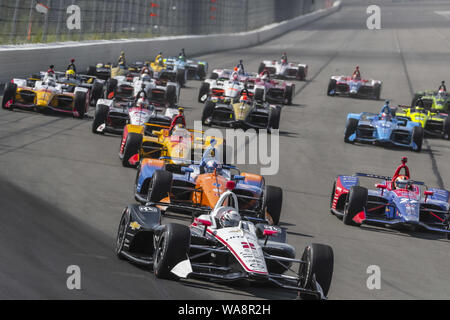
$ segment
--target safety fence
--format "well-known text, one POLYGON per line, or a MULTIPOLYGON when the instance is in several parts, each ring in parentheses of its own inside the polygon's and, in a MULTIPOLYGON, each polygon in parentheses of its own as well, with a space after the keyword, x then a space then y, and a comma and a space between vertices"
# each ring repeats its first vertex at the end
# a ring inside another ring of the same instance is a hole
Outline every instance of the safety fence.
POLYGON ((262 26, 294 18, 332 5, 333 0, 39 0, 0 0, 0 44, 34 43, 126 38, 143 38, 170 35, 189 35, 231 33, 253 30, 262 26))

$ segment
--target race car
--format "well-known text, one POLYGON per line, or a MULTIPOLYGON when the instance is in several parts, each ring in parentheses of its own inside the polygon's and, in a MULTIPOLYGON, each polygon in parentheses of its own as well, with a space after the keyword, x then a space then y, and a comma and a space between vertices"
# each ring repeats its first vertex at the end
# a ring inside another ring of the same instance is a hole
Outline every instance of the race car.
POLYGON ((168 158, 152 159, 145 159, 141 164, 137 174, 135 188, 135 199, 143 204, 148 201, 160 204, 167 210, 174 211, 204 212, 213 208, 216 204, 220 196, 225 190, 226 182, 232 180, 237 182, 235 192, 238 196, 241 212, 251 216, 268 219, 273 224, 278 224, 280 220, 282 201, 282 190, 278 187, 266 185, 263 176, 249 173, 241 173, 235 166, 223 165, 224 151, 219 149, 214 142, 205 150, 201 162, 185 161, 177 163, 169 163, 168 158), (215 151, 213 156, 208 155, 211 149, 215 151))
POLYGON ((265 79, 258 76, 255 80, 251 79, 247 81, 248 85, 248 89, 253 92, 253 99, 260 101, 266 101, 270 103, 283 104, 291 105, 295 94, 295 84, 288 82, 280 82, 269 79, 265 79))
POLYGON ((327 90, 327 96, 344 96, 373 99, 374 99, 379 101, 382 87, 382 81, 376 80, 357 79, 349 76, 332 76, 329 82, 327 90))
POLYGON ((211 98, 204 106, 202 117, 202 124, 209 126, 213 125, 247 129, 251 128, 258 129, 265 129, 269 131, 272 129, 279 129, 281 113, 281 106, 269 104, 268 102, 264 102, 253 100, 242 100, 235 103, 230 99, 211 98))
POLYGON ((137 167, 142 159, 147 158, 159 159, 161 157, 169 157, 171 163, 185 163, 190 161, 194 156, 196 150, 204 150, 210 145, 211 141, 215 141, 219 145, 223 144, 223 139, 216 138, 211 136, 203 137, 195 137, 192 129, 187 129, 181 126, 177 125, 172 128, 170 126, 158 125, 150 123, 146 123, 142 125, 134 125, 130 124, 126 125, 123 131, 119 153, 119 157, 124 167, 137 167))
POLYGON ((144 108, 136 105, 134 99, 126 99, 116 98, 114 99, 99 99, 96 108, 92 125, 92 133, 97 134, 111 133, 114 134, 122 134, 124 128, 127 124, 138 125, 142 125, 146 124, 146 130, 150 132, 155 129, 159 129, 159 126, 170 126, 172 119, 177 113, 177 108, 163 108, 159 105, 151 104, 144 108))
POLYGON ((186 79, 189 80, 193 79, 200 80, 204 80, 208 71, 208 63, 204 61, 201 61, 193 59, 187 59, 180 57, 171 57, 164 59, 165 65, 174 65, 180 68, 185 70, 186 74, 186 79))
MULTIPOLYGON (((92 76, 79 74, 67 75, 61 72, 55 72, 56 82, 63 85, 65 91, 73 92, 77 87, 83 87, 89 89, 89 98, 91 105, 95 105, 99 99, 103 96, 103 90, 105 81, 92 76)), ((41 78, 42 80, 44 75, 41 72, 41 78)))
MULTIPOLYGON (((420 124, 424 130, 424 133, 431 136, 445 138, 443 139, 450 140, 450 118, 448 117, 448 113, 441 112, 437 110, 431 109, 426 109, 422 107, 417 106, 413 108, 408 106, 398 106, 400 107, 395 116, 399 119, 405 119, 408 121, 412 121, 420 124)), ((422 105, 420 98, 417 102, 417 105, 422 105)))
POLYGON ((338 176, 333 186, 331 197, 331 213, 342 218, 344 224, 351 225, 371 224, 404 228, 411 230, 426 230, 434 232, 445 233, 450 240, 449 219, 450 214, 449 191, 440 189, 426 187, 424 183, 411 180, 410 173, 407 163, 407 158, 403 157, 402 162, 396 170, 393 177, 380 176, 373 174, 357 173, 352 176, 338 176), (375 185, 378 190, 370 190, 360 185, 360 177, 383 180, 375 185))
POLYGON ((167 80, 178 83, 181 88, 185 85, 187 79, 186 70, 179 65, 175 64, 166 64, 161 56, 157 56, 154 61, 150 62, 149 66, 150 76, 156 79, 167 80))
POLYGON ((428 91, 424 91, 415 93, 411 105, 412 107, 419 106, 429 110, 434 110, 442 112, 450 112, 450 97, 448 93, 443 90, 435 91, 430 90, 428 91))
POLYGON ((238 81, 245 82, 249 80, 249 79, 256 78, 259 74, 250 72, 251 73, 244 72, 240 73, 237 68, 233 69, 214 69, 211 73, 209 79, 210 80, 231 80, 231 76, 236 72, 238 76, 238 81))
POLYGON ((421 152, 424 134, 424 131, 420 124, 403 118, 397 118, 391 114, 379 114, 364 112, 359 114, 352 113, 348 114, 344 136, 345 143, 352 143, 356 142, 378 144, 376 145, 392 146, 408 148, 416 152, 421 152))
POLYGON ((162 105, 166 107, 169 106, 173 106, 179 101, 181 88, 177 82, 173 81, 169 78, 165 78, 164 75, 158 79, 154 79, 150 77, 151 76, 146 74, 142 74, 138 77, 134 77, 133 84, 134 90, 132 95, 136 97, 141 90, 145 90, 147 98, 151 103, 162 105))
POLYGON ((129 205, 124 209, 118 228, 116 244, 116 253, 119 259, 125 259, 143 266, 151 266, 157 278, 174 279, 195 279, 228 282, 243 281, 250 283, 268 284, 296 292, 301 299, 326 299, 332 281, 334 261, 334 255, 331 247, 323 244, 310 244, 304 250, 301 258, 295 258, 295 248, 286 243, 286 230, 269 224, 262 219, 251 219, 245 215, 241 215, 237 197, 232 191, 234 187, 234 181, 229 181, 226 186, 228 190, 222 193, 213 209, 195 218, 190 226, 173 223, 161 225, 161 211, 151 203, 144 205, 129 205), (297 271, 292 271, 293 264, 299 264, 297 271))
POLYGON ((210 79, 206 79, 202 84, 199 90, 198 102, 202 103, 207 101, 210 97, 222 97, 229 98, 233 100, 238 100, 242 92, 245 88, 245 83, 238 80, 229 80, 222 78, 214 80, 210 79))
POLYGON ((104 80, 108 80, 111 76, 111 67, 112 67, 111 63, 98 63, 94 66, 89 66, 86 71, 87 75, 94 76, 95 76, 100 79, 104 80))
POLYGON ((258 73, 262 73, 265 69, 269 72, 271 76, 275 78, 286 79, 294 79, 298 80, 305 81, 308 73, 308 66, 305 64, 293 63, 289 63, 281 61, 272 60, 272 61, 267 60, 260 63, 260 65, 258 69, 258 73))
POLYGON ((14 78, 6 84, 2 102, 2 108, 12 111, 15 108, 27 110, 31 110, 41 112, 53 111, 63 113, 68 113, 78 118, 83 118, 88 111, 90 103, 90 93, 88 88, 78 86, 74 87, 63 84, 56 81, 56 77, 50 77, 46 76, 43 80, 31 80, 14 78))

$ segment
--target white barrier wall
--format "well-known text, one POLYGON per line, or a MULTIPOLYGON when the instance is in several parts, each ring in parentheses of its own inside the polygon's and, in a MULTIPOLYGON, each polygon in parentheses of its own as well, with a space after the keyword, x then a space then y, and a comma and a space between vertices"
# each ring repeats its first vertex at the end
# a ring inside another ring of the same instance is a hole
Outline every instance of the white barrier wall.
POLYGON ((78 71, 84 71, 90 65, 100 62, 116 62, 121 50, 126 52, 127 61, 147 60, 155 56, 160 51, 174 55, 178 53, 181 48, 185 48, 187 53, 192 56, 228 49, 234 49, 256 45, 274 38, 308 23, 323 17, 339 10, 342 1, 336 1, 332 7, 324 9, 290 20, 266 26, 253 31, 240 33, 193 36, 180 36, 145 39, 112 40, 98 41, 70 42, 65 43, 10 46, 0 47, 0 83, 4 83, 15 77, 23 77, 47 69, 49 65, 54 64, 56 70, 64 70, 69 63, 70 58, 75 58, 78 71))

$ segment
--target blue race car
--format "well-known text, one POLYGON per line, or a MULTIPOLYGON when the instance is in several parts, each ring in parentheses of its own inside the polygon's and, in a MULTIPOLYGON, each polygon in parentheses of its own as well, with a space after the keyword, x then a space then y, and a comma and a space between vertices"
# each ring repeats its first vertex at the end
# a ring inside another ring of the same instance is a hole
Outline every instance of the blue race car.
POLYGON ((173 65, 180 69, 184 69, 186 73, 186 80, 204 80, 206 76, 208 69, 208 62, 191 59, 188 59, 182 56, 178 57, 169 57, 164 61, 168 65, 173 65))
POLYGON ((424 132, 420 124, 410 121, 404 117, 400 118, 395 117, 395 112, 385 104, 380 114, 364 112, 359 114, 350 113, 347 117, 344 139, 345 143, 352 143, 356 142, 367 143, 389 146, 405 147, 420 153, 422 147, 424 132))
POLYGON ((352 176, 338 176, 333 186, 331 197, 331 213, 342 218, 344 224, 351 225, 371 224, 405 228, 411 230, 426 230, 434 232, 445 233, 450 240, 449 220, 450 214, 449 191, 435 188, 427 188, 424 183, 410 180, 410 171, 406 164, 408 158, 402 157, 402 163, 397 169, 393 177, 388 177, 369 174, 357 173, 352 176), (369 190, 358 183, 360 177, 385 180, 375 185, 378 190, 369 190))

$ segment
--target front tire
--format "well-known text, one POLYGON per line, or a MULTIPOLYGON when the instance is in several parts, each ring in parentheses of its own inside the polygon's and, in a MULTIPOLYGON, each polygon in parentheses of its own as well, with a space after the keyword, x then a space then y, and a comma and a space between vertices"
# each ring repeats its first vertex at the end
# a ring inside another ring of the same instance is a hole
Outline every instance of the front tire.
POLYGON ((6 107, 6 104, 11 101, 12 101, 13 104, 15 99, 17 89, 17 85, 14 83, 13 83, 10 82, 6 84, 3 96, 2 103, 2 109, 7 109, 12 111, 13 109, 11 104, 9 107, 6 107))
POLYGON ((211 101, 208 101, 205 105, 203 110, 202 117, 202 124, 207 126, 211 126, 212 118, 215 106, 215 103, 211 101))
POLYGON ((344 141, 347 143, 351 143, 353 142, 349 140, 350 136, 356 132, 359 120, 353 118, 349 118, 347 122, 344 135, 344 141))
POLYGON ((337 81, 333 79, 330 79, 329 84, 327 90, 327 95, 330 96, 334 96, 335 94, 336 89, 337 85, 337 81))
POLYGON ((103 124, 106 124, 107 119, 109 111, 109 107, 105 105, 98 105, 95 112, 94 119, 92 125, 92 132, 95 134, 103 134, 103 132, 100 132, 96 130, 103 124))
POLYGON ((269 215, 269 221, 272 220, 273 225, 278 225, 280 220, 281 213, 282 207, 283 195, 282 188, 274 186, 266 185, 264 191, 264 214, 269 215))
POLYGON ((122 254, 126 236, 127 229, 130 222, 130 214, 128 208, 123 212, 123 213, 119 224, 116 241, 116 254, 119 259, 124 260, 124 258, 122 254))
POLYGON ((206 98, 204 96, 209 94, 210 86, 210 84, 206 82, 203 82, 201 86, 199 91, 198 102, 202 103, 206 101, 205 100, 206 98))
POLYGON ((131 132, 127 136, 127 138, 124 146, 122 158, 122 165, 125 167, 135 167, 138 165, 133 165, 129 163, 130 158, 134 156, 135 154, 139 154, 142 143, 143 137, 141 134, 131 132))
POLYGON ((163 170, 156 170, 153 175, 150 183, 147 196, 147 200, 150 202, 158 202, 167 197, 172 187, 172 183, 173 179, 171 172, 163 170))
POLYGON ((359 186, 353 186, 350 190, 348 196, 348 200, 345 206, 343 220, 343 224, 357 226, 360 225, 353 220, 356 215, 365 210, 367 206, 368 192, 367 188, 359 186))
POLYGON ((424 131, 422 127, 414 127, 412 137, 413 142, 417 145, 417 149, 413 151, 417 152, 421 152, 423 141, 424 135, 424 131))
POLYGON ((87 102, 87 96, 86 92, 78 92, 75 94, 74 105, 74 109, 76 110, 78 114, 77 118, 82 119, 84 116, 87 110, 86 106, 87 102))

